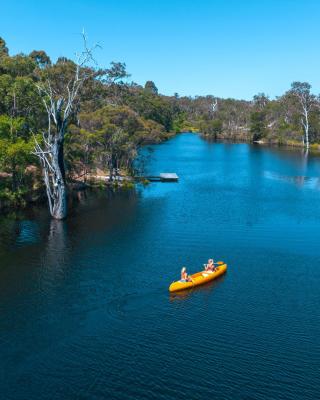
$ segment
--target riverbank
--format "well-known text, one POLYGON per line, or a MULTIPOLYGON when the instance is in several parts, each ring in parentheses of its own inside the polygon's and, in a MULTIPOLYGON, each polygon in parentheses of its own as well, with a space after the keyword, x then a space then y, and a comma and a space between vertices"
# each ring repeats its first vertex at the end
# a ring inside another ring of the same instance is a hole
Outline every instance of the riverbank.
MULTIPOLYGON (((306 149, 305 145, 300 141, 294 140, 280 139, 282 138, 274 139, 264 139, 253 141, 251 136, 245 135, 246 134, 241 135, 237 134, 229 135, 220 135, 216 138, 212 137, 212 135, 208 134, 204 134, 199 132, 195 132, 201 135, 204 139, 209 140, 220 142, 239 143, 244 143, 261 145, 278 147, 283 148, 306 149)), ((309 149, 310 152, 316 153, 320 154, 320 143, 311 143, 309 149)))
MULTIPOLYGON (((41 172, 40 168, 33 166, 29 166, 26 171, 30 180, 28 190, 14 192, 8 189, 9 181, 11 178, 11 174, 0 174, 0 213, 7 213, 11 211, 47 203, 46 191, 41 178, 41 172)), ((77 192, 88 189, 95 190, 105 189, 116 190, 121 190, 132 189, 136 183, 141 183, 145 185, 149 183, 147 179, 136 180, 126 170, 121 170, 111 178, 109 171, 98 170, 84 173, 80 173, 77 177, 71 177, 68 184, 69 190, 69 201, 71 205, 77 200, 78 196, 77 192)), ((195 128, 190 128, 190 132, 170 132, 160 141, 145 143, 144 146, 157 145, 165 142, 171 139, 177 135, 192 133, 199 135, 204 139, 208 141, 220 143, 242 143, 253 144, 261 146, 269 146, 295 150, 304 148, 303 143, 292 140, 263 140, 252 142, 252 138, 245 134, 221 135, 215 138, 208 134, 204 134, 195 128)), ((310 145, 309 152, 313 154, 320 154, 320 144, 315 143, 310 145)))
MULTIPOLYGON (((25 187, 15 190, 12 183, 13 178, 12 173, 4 173, 0 172, 0 213, 7 213, 19 209, 23 209, 41 204, 45 204, 47 201, 46 189, 43 182, 41 170, 38 165, 28 165, 23 174, 28 183, 25 187)), ((125 190, 134 188, 136 182, 129 170, 121 169, 110 178, 110 171, 102 170, 98 168, 92 171, 80 172, 75 176, 70 176, 67 183, 69 190, 70 198, 73 198, 72 194, 80 190, 91 189, 95 190, 108 188, 112 190, 125 190)), ((155 138, 144 141, 143 146, 157 145, 166 142, 178 134, 172 131, 164 134, 160 137, 155 138)), ((148 184, 148 180, 140 178, 137 182, 144 185, 148 184)))

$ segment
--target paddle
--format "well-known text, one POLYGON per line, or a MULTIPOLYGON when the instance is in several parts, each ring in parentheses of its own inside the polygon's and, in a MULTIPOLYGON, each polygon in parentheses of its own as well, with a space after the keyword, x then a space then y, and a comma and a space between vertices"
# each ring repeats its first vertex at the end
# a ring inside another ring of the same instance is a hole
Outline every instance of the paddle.
POLYGON ((226 264, 224 262, 220 261, 216 262, 218 263, 212 263, 217 266, 216 268, 218 268, 219 264, 220 265, 226 264))

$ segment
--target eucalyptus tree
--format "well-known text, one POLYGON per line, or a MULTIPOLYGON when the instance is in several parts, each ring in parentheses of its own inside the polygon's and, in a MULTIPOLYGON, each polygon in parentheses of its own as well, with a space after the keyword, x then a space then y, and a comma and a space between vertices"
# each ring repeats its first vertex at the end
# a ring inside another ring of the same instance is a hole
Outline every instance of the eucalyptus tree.
POLYGON ((316 107, 317 101, 316 97, 311 92, 311 85, 306 82, 292 82, 290 92, 298 101, 299 107, 299 113, 301 117, 301 123, 304 131, 303 142, 304 146, 309 150, 310 142, 309 136, 310 126, 310 114, 316 107))
POLYGON ((211 110, 213 114, 218 111, 218 101, 217 99, 213 99, 212 103, 211 104, 211 110))
POLYGON ((1 37, 0 38, 0 57, 4 55, 7 56, 9 55, 9 51, 6 45, 6 44, 5 40, 1 37))
POLYGON ((112 181, 114 176, 114 171, 116 176, 119 168, 125 169, 128 173, 133 172, 133 164, 137 154, 137 150, 143 139, 147 139, 151 130, 146 121, 126 106, 120 106, 116 107, 109 105, 91 113, 80 114, 81 128, 81 134, 87 138, 95 161, 95 166, 104 170, 109 169, 109 180, 112 181))
POLYGON ((47 55, 45 51, 41 50, 40 51, 34 50, 29 54, 29 56, 32 60, 33 59, 37 66, 42 69, 52 64, 49 56, 47 55))
POLYGON ((126 81, 130 76, 126 69, 126 64, 121 62, 110 62, 110 68, 101 71, 101 73, 104 77, 103 82, 106 86, 108 90, 108 103, 115 105, 118 105, 122 103, 122 99, 125 95, 127 91, 128 87, 126 81))
POLYGON ((50 212, 52 217, 56 219, 64 219, 67 215, 67 189, 65 172, 64 151, 65 136, 68 125, 79 109, 80 91, 86 81, 94 75, 94 68, 89 68, 89 64, 94 61, 92 53, 96 46, 92 48, 88 48, 84 34, 83 33, 84 44, 84 48, 82 52, 76 54, 76 58, 75 62, 68 60, 61 60, 55 65, 51 66, 48 63, 41 76, 41 80, 36 84, 47 114, 47 127, 42 133, 42 140, 38 140, 35 135, 35 149, 34 153, 39 157, 42 168, 50 212))
POLYGON ((263 93, 259 93, 256 95, 254 95, 253 99, 253 103, 254 107, 257 111, 261 111, 268 105, 269 101, 270 101, 268 96, 263 93))
POLYGON ((258 142, 267 136, 268 131, 267 124, 268 126, 267 119, 268 113, 267 107, 270 101, 268 97, 263 93, 259 93, 253 97, 252 104, 252 110, 250 114, 250 130, 253 142, 258 142))
POLYGON ((158 89, 155 84, 154 82, 149 80, 145 83, 144 90, 149 93, 156 95, 158 94, 158 89))
POLYGON ((33 141, 26 134, 26 126, 25 119, 21 117, 14 117, 7 115, 0 115, 0 171, 8 174, 9 179, 11 186, 12 197, 17 201, 19 200, 25 190, 25 184, 28 178, 26 171, 27 166, 34 161, 31 153, 33 145, 33 141))

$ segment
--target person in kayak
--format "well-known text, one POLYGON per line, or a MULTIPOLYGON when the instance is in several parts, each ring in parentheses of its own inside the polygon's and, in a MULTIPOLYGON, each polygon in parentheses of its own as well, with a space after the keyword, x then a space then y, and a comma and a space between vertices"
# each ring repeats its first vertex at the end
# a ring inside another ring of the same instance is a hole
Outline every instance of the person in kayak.
POLYGON ((214 265, 214 261, 213 259, 209 259, 207 264, 205 268, 206 271, 214 271, 215 267, 214 265))
POLYGON ((181 272, 181 280, 182 282, 186 282, 191 281, 191 279, 188 275, 187 272, 186 267, 182 267, 181 272))

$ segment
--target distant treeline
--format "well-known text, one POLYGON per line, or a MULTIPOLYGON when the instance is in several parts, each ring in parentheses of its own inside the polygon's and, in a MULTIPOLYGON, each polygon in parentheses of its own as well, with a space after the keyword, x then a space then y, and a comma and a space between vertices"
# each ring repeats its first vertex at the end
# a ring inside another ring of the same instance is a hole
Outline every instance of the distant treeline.
MULTIPOLYGON (((197 131, 208 137, 216 139, 255 141, 266 141, 279 144, 303 144, 307 147, 320 141, 320 113, 318 109, 318 98, 310 93, 311 86, 306 83, 295 82, 287 93, 273 101, 263 94, 258 94, 250 101, 217 98, 213 96, 195 97, 166 96, 159 94, 156 85, 150 80, 143 87, 131 81, 124 63, 112 62, 109 68, 101 69, 81 65, 80 75, 85 78, 77 93, 77 100, 72 103, 71 117, 66 120, 65 135, 60 152, 64 159, 62 164, 62 177, 68 182, 75 182, 91 174, 108 173, 111 179, 115 171, 123 170, 128 175, 134 173, 134 163, 140 146, 163 141, 180 131, 197 131)), ((44 194, 43 174, 34 145, 43 142, 43 134, 48 128, 48 111, 45 106, 44 97, 49 105, 50 98, 54 98, 64 91, 70 90, 69 83, 73 82, 76 66, 74 61, 61 56, 54 64, 44 51, 33 51, 29 54, 19 54, 11 56, 4 40, 0 38, 0 207, 7 204, 19 206, 27 202, 36 200, 44 194), (39 89, 43 85, 47 91, 39 89)))

